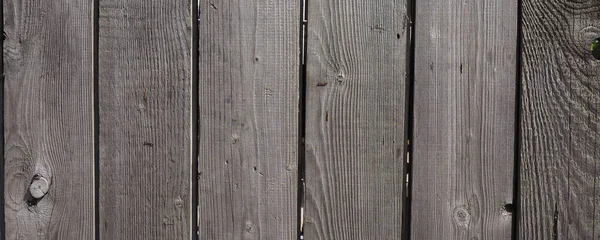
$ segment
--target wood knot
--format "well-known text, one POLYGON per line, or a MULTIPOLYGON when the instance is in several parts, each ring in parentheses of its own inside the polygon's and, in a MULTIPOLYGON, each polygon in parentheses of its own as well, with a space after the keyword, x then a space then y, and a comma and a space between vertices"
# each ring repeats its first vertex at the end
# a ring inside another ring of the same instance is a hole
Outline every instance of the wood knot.
POLYGON ((239 142, 240 136, 238 134, 234 133, 233 135, 232 133, 231 139, 231 143, 234 144, 238 142, 239 142))
POLYGON ((245 230, 247 233, 251 233, 252 231, 253 226, 250 222, 246 222, 245 226, 245 230))
POLYGON ((179 197, 178 196, 175 200, 175 206, 177 209, 181 209, 183 206, 183 200, 179 197))
POLYGON ((288 171, 292 171, 294 168, 295 167, 291 164, 287 164, 286 166, 286 170, 288 171))
POLYGON ((456 207, 455 208, 453 214, 454 221, 458 226, 466 228, 469 226, 471 218, 471 214, 467 206, 461 205, 456 207))
POLYGON ((48 193, 50 185, 50 182, 40 174, 35 174, 30 184, 29 188, 29 192, 33 198, 38 199, 42 198, 43 197, 48 193))
POLYGON ((345 79, 345 75, 343 73, 339 73, 336 78, 338 83, 342 83, 345 79))

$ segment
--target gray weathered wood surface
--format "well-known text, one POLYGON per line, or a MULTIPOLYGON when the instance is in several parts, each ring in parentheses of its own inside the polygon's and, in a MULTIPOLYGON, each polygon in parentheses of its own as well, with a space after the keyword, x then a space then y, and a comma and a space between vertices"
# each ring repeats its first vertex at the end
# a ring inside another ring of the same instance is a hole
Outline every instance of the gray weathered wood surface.
POLYGON ((335 0, 315 0, 309 2, 308 11, 306 157, 306 212, 304 228, 305 239, 401 239, 403 207, 406 97, 407 87, 406 67, 407 34, 409 30, 406 1, 370 0, 349 1, 335 0))
MULTIPOLYGON (((192 218, 197 216, 200 239, 295 239, 297 235, 300 73, 300 1, 262 0, 200 0, 198 19, 192 19, 190 0, 99 0, 99 29, 93 27, 94 4, 91 0, 55 2, 4 0, 4 106, 5 206, 6 239, 94 239, 94 126, 99 123, 99 234, 101 239, 192 239, 192 218), (49 181, 49 192, 40 199, 34 199, 29 188, 36 173, 49 181), (198 66, 192 66, 192 22, 198 20, 198 66), (198 212, 192 212, 192 182, 198 180, 198 212), (198 67, 198 89, 192 89, 192 69, 198 67), (99 122, 94 122, 94 98, 99 102, 99 122), (192 91, 198 91, 198 109, 193 109, 192 91), (99 34, 99 50, 94 53, 93 34, 99 34), (98 96, 94 96, 94 74, 98 74, 98 96), (98 57, 98 72, 93 73, 95 53, 98 57), (199 135, 193 137, 193 124, 198 124, 199 135), (193 159, 193 147, 198 147, 199 159, 193 159), (192 119, 193 112, 198 110, 198 122, 192 119)), ((520 121, 519 212, 518 239, 600 239, 600 191, 598 187, 600 80, 600 62, 590 55, 589 44, 600 35, 600 6, 594 1, 556 0, 523 0, 523 39, 517 39, 517 0, 416 0, 416 22, 414 114, 411 239, 510 239, 513 215, 503 207, 513 201, 515 122, 520 121), (516 84, 522 85, 521 119, 515 119, 516 84), (522 80, 517 78, 517 42, 522 41, 522 80)), ((308 47, 307 56, 305 239, 400 239, 407 232, 402 232, 405 197, 405 183, 408 43, 410 29, 406 0, 310 0, 308 7, 308 47)))
POLYGON ((296 239, 297 233, 298 109, 299 99, 299 1, 262 0, 258 1, 237 0, 227 1, 211 1, 201 0, 199 7, 199 141, 198 178, 200 239, 296 239))
POLYGON ((428 0, 416 2, 415 77, 413 154, 410 160, 413 164, 412 188, 411 239, 510 239, 511 233, 512 215, 503 209, 506 203, 512 203, 513 197, 515 113, 517 18, 517 0, 498 1, 494 0, 464 1, 454 0, 428 0))
POLYGON ((94 235, 93 128, 92 87, 93 83, 92 30, 92 1, 35 1, 5 0, 4 5, 4 31, 7 38, 4 42, 4 69, 6 77, 4 94, 5 104, 4 120, 5 126, 5 173, 4 177, 6 233, 0 238, 13 239, 92 239, 94 235), (38 173, 50 182, 49 192, 39 201, 34 200, 28 190, 31 180, 38 173))
POLYGON ((100 0, 99 5, 99 96, 100 211, 100 239, 189 239, 192 231, 191 220, 191 174, 192 170, 191 147, 191 66, 191 23, 190 0, 100 0))
POLYGON ((598 116, 600 105, 600 62, 592 57, 589 46, 595 38, 600 37, 600 6, 598 1, 551 0, 523 0, 522 75, 522 92, 520 191, 521 206, 518 230, 519 239, 598 239, 600 235, 600 198, 598 164, 600 159, 599 142, 600 120, 598 116))

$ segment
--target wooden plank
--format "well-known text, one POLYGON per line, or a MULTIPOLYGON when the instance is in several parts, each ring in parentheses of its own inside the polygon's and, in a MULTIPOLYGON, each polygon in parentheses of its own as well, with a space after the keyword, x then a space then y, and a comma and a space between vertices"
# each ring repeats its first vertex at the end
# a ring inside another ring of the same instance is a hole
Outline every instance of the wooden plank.
POLYGON ((520 208, 518 234, 520 239, 598 239, 600 235, 600 197, 598 189, 599 130, 600 120, 598 114, 600 107, 600 62, 592 57, 590 45, 594 39, 600 36, 600 7, 597 1, 585 2, 570 0, 523 0, 522 77, 522 93, 520 189, 520 208))
POLYGON ((407 88, 406 65, 407 35, 409 31, 409 20, 407 16, 407 1, 369 0, 346 1, 338 0, 313 0, 308 4, 307 94, 306 145, 306 212, 304 228, 305 239, 400 239, 402 234, 402 222, 404 198, 404 171, 406 96, 407 88))
POLYGON ((191 195, 192 160, 191 115, 191 41, 192 35, 191 24, 190 1, 184 0, 163 1, 159 0, 99 0, 99 114, 100 130, 99 134, 100 168, 100 217, 99 230, 101 239, 190 239, 192 230, 191 195))
POLYGON ((412 239, 507 239, 511 237, 512 214, 504 209, 505 204, 512 203, 513 197, 516 79, 517 23, 517 0, 496 1, 492 0, 463 1, 458 0, 416 1, 414 129, 412 192, 411 233, 412 239))
POLYGON ((94 235, 94 173, 93 110, 93 33, 92 22, 93 4, 91 0, 85 1, 71 0, 53 1, 5 0, 4 5, 4 70, 6 78, 4 87, 5 161, 4 187, 5 191, 5 213, 6 233, 0 238, 13 239, 92 239, 94 235), (31 185, 45 188, 43 193, 33 189, 33 196, 29 190, 31 185), (35 175, 44 177, 32 182, 35 175))
POLYGON ((299 37, 300 4, 299 0, 291 1, 268 0, 252 1, 244 0, 212 1, 202 0, 199 4, 199 129, 198 161, 199 225, 201 239, 293 239, 297 237, 298 106, 299 102, 299 37))

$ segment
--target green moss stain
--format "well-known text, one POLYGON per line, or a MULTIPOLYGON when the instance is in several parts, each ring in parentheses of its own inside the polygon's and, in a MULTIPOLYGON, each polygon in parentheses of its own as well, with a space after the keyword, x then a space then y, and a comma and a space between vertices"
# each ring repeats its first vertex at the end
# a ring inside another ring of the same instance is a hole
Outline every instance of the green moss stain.
POLYGON ((592 43, 590 47, 590 51, 591 51, 594 58, 598 60, 600 60, 600 38, 596 38, 592 43))

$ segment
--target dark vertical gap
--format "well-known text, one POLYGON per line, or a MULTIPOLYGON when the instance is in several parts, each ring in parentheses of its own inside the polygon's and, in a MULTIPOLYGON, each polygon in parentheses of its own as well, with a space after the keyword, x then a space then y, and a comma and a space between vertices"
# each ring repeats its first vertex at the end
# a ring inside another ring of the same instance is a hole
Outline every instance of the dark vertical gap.
POLYGON ((191 217, 191 231, 190 235, 192 239, 199 239, 198 212, 198 164, 198 140, 199 134, 198 130, 199 120, 198 85, 199 73, 198 56, 199 58, 198 33, 198 14, 199 8, 197 0, 191 0, 191 19, 192 23, 191 60, 192 77, 191 82, 192 89, 191 100, 191 112, 192 124, 191 128, 192 134, 191 145, 191 162, 191 171, 192 175, 190 176, 191 184, 191 217))
POLYGON ((558 207, 558 200, 555 204, 555 208, 553 218, 554 219, 553 226, 553 235, 552 235, 554 240, 557 240, 558 238, 558 214, 559 216, 558 207))
POLYGON ((403 195, 405 198, 403 209, 403 224, 402 239, 410 239, 411 221, 412 195, 411 191, 412 187, 412 164, 414 161, 412 152, 414 119, 414 88, 415 76, 414 72, 415 66, 415 33, 416 11, 416 0, 408 0, 407 4, 408 26, 406 60, 407 60, 406 69, 407 74, 406 85, 406 93, 405 138, 405 151, 404 160, 405 166, 403 176, 404 181, 408 181, 405 186, 403 195))
POLYGON ((521 143, 521 108, 522 86, 522 53, 523 35, 522 4, 522 0, 517 0, 517 19, 516 66, 516 74, 515 85, 516 89, 515 104, 515 124, 514 137, 515 135, 514 144, 514 162, 513 185, 513 197, 512 228, 512 239, 518 239, 518 230, 519 223, 518 219, 520 216, 521 207, 520 198, 520 167, 521 161, 520 157, 521 143))
MULTIPOLYGON (((4 200, 4 185, 5 183, 4 178, 5 174, 4 169, 5 162, 4 149, 4 144, 5 140, 4 135, 4 82, 5 78, 4 67, 4 60, 3 53, 0 57, 0 72, 1 70, 0 79, 0 111, 2 115, 0 118, 0 139, 3 139, 0 143, 0 152, 2 152, 0 159, 0 172, 2 180, 0 184, 0 199, 4 200)), ((0 207, 0 215, 1 219, 0 224, 0 239, 4 238, 6 233, 5 228, 5 212, 4 207, 0 207)), ((3 0, 1 5, 0 3, 0 18, 3 22, 0 26, 0 32, 3 34, 0 36, 3 44, 6 37, 4 32, 4 28, 3 6, 4 2, 3 0)))
MULTIPOLYGON (((597 163, 599 162, 592 158, 594 164, 593 183, 593 193, 592 198, 594 202, 592 212, 593 216, 592 219, 592 223, 596 223, 596 195, 597 197, 596 190, 596 185, 597 181, 596 180, 598 175, 597 172, 597 163)), ((598 129, 594 124, 591 112, 588 118, 588 126, 593 129, 594 135, 594 156, 599 156, 597 151, 598 149, 598 129), (590 126, 594 126, 593 128, 590 126)), ((598 106, 590 100, 588 103, 588 109, 594 109, 594 115, 597 120, 597 112, 598 106)), ((592 224, 592 238, 596 238, 596 224, 592 224)), ((596 49, 592 48, 592 56, 595 60, 599 60, 594 53, 596 49)), ((588 83, 588 89, 594 89, 591 83, 588 83)), ((600 15, 600 12, 597 12, 596 17, 598 19, 600 15)), ((594 43, 597 39, 593 40, 594 43)), ((598 71, 594 72, 598 74, 598 71)))
POLYGON ((94 225, 95 239, 100 240, 100 199, 100 167, 99 144, 99 93, 98 89, 99 85, 98 61, 99 31, 99 0, 93 0, 93 51, 93 113, 93 118, 94 124, 93 128, 94 140, 94 219, 95 227, 94 225))
MULTIPOLYGON (((592 198, 594 202, 592 209, 592 224, 592 234, 592 238, 595 238, 595 215, 596 205, 594 199, 595 201, 596 191, 596 171, 595 173, 596 167, 595 168, 596 161, 595 161, 592 156, 592 163, 594 163, 594 167, 593 182, 593 191, 592 198)), ((590 111, 588 113, 588 117, 587 128, 592 129, 593 129, 594 124, 592 118, 592 112, 591 110, 593 109, 592 102, 591 98, 587 102, 587 107, 590 111)), ((597 134, 597 131, 592 130, 592 133, 594 133, 594 151, 593 156, 598 156, 597 155, 595 155, 596 145, 596 139, 595 135, 597 134)), ((592 83, 588 82, 585 86, 589 89, 593 89, 592 83)))
POLYGON ((298 126, 298 182, 297 219, 298 239, 303 239, 303 223, 305 179, 305 137, 306 115, 306 61, 307 39, 307 0, 300 0, 300 25, 299 33, 300 37, 299 41, 300 55, 299 62, 300 60, 299 79, 299 103, 298 126))

